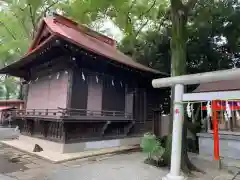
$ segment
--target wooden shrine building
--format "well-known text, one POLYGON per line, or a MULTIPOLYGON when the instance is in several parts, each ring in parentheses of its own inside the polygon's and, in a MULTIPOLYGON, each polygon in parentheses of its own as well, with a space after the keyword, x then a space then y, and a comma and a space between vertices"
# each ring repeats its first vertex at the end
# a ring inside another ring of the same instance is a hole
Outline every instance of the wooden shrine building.
POLYGON ((169 90, 158 90, 152 88, 151 83, 152 78, 166 77, 167 75, 138 63, 117 50, 115 41, 90 29, 62 16, 56 14, 52 17, 43 18, 38 31, 28 53, 18 61, 8 66, 1 69, 0 73, 20 77, 23 81, 24 87, 27 91, 25 98, 26 102, 26 109, 14 112, 14 117, 17 121, 22 135, 21 136, 25 138, 33 138, 40 146, 44 146, 45 142, 61 144, 61 148, 57 147, 49 146, 49 148, 63 152, 70 152, 100 147, 121 145, 123 139, 137 137, 143 133, 151 130, 152 126, 152 109, 161 107, 165 112, 168 111, 168 104, 169 90), (116 140, 120 140, 103 145, 86 144, 86 142, 96 142, 105 140, 116 140), (82 143, 85 143, 84 147, 80 146, 76 146, 82 143))

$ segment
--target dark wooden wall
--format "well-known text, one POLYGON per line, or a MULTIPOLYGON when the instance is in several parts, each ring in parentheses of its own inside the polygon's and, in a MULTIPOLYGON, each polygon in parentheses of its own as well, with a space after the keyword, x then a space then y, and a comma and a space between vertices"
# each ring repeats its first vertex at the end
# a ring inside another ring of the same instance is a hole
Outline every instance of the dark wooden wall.
POLYGON ((87 77, 87 73, 84 73, 85 79, 85 81, 83 80, 82 75, 82 71, 74 70, 72 72, 72 78, 71 95, 71 100, 70 106, 71 108, 80 109, 87 109, 87 104, 88 90, 87 77))
POLYGON ((110 76, 104 75, 100 75, 96 73, 84 70, 79 69, 75 69, 72 73, 71 100, 70 98, 71 103, 70 108, 81 109, 98 110, 121 111, 125 112, 125 87, 124 83, 120 83, 120 81, 113 80, 110 76), (85 80, 83 80, 83 72, 85 80), (97 75, 98 83, 96 77, 97 75))
POLYGON ((28 91, 26 107, 28 109, 57 109, 58 107, 65 108, 66 108, 67 101, 68 81, 68 74, 67 74, 63 71, 62 71, 58 73, 53 73, 46 76, 40 77, 37 79, 28 84, 28 91), (57 78, 58 75, 58 80, 57 78))
POLYGON ((125 111, 125 87, 123 83, 121 85, 120 81, 113 81, 113 79, 106 77, 105 77, 103 81, 103 85, 102 104, 102 108, 103 110, 116 111, 125 111))
POLYGON ((97 73, 79 69, 73 71, 72 81, 71 108, 82 109, 94 110, 98 111, 100 110, 113 111, 120 111, 124 112, 133 113, 133 116, 136 121, 142 123, 153 120, 153 109, 164 107, 165 103, 164 99, 167 97, 169 98, 166 90, 155 89, 150 86, 144 85, 138 85, 138 82, 134 82, 134 84, 128 84, 123 81, 117 80, 110 76, 97 74, 97 73), (82 73, 83 71, 84 73, 85 80, 83 80, 82 73), (98 79, 98 82, 96 82, 96 75, 98 79), (127 94, 131 94, 131 96, 127 96, 127 94))
POLYGON ((102 109, 102 81, 101 77, 98 76, 93 74, 89 74, 88 78, 87 76, 88 86, 88 94, 87 109, 91 111, 101 111, 102 109))

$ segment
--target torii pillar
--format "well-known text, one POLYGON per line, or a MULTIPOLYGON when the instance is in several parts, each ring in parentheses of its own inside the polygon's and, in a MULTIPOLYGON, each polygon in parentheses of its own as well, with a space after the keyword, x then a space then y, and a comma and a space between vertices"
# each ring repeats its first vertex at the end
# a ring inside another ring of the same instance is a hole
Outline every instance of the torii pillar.
POLYGON ((212 82, 227 80, 238 79, 240 78, 240 68, 232 69, 227 70, 217 71, 187 75, 156 79, 152 81, 153 88, 170 87, 174 86, 175 93, 174 100, 174 112, 173 121, 172 142, 171 163, 170 172, 166 176, 161 179, 164 180, 182 180, 186 179, 181 175, 181 160, 182 138, 182 133, 184 117, 183 100, 184 89, 184 85, 195 84, 205 83, 212 82))

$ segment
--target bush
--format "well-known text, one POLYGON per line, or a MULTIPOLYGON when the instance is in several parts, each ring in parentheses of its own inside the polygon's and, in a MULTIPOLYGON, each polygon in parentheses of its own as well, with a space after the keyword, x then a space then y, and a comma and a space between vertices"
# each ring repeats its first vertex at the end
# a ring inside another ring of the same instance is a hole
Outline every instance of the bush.
POLYGON ((154 134, 150 133, 145 133, 141 141, 140 147, 142 148, 142 151, 148 155, 148 159, 154 160, 156 161, 160 161, 165 150, 162 146, 160 141, 158 140, 154 134))

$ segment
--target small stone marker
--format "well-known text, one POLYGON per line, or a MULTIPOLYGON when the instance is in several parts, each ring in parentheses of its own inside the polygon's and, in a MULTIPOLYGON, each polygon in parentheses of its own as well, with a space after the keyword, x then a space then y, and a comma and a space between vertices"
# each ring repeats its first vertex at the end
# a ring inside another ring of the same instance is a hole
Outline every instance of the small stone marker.
POLYGON ((43 151, 43 148, 38 145, 39 144, 35 144, 33 151, 34 152, 39 152, 43 151))

